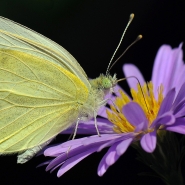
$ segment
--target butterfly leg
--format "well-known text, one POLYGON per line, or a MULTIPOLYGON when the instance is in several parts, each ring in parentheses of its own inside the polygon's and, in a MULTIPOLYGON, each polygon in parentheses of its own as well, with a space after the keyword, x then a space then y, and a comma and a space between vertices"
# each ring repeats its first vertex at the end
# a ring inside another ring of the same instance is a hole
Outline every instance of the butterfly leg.
MULTIPOLYGON (((110 99, 106 99, 102 101, 101 101, 99 105, 102 106, 106 105, 109 100, 111 101, 118 112, 120 112, 117 106, 116 106, 112 100, 113 99, 108 98, 110 99)), ((94 112, 94 116, 95 126, 97 133, 99 137, 101 136, 98 128, 97 121, 96 116, 97 118, 97 114, 98 113, 94 112)))
MULTIPOLYGON (((94 116, 95 126, 98 136, 101 137, 98 127, 97 122, 96 116, 97 118, 97 112, 94 111, 94 116)), ((113 99, 108 98, 110 99, 106 99, 100 102, 99 106, 105 106, 109 100, 112 101, 113 104, 116 108, 116 106, 112 100, 113 99)), ((115 108, 118 110, 120 109, 115 108)))
MULTIPOLYGON (((75 126, 74 133, 72 139, 73 141, 75 139, 78 127, 80 119, 81 118, 78 118, 75 126)), ((66 152, 67 157, 68 159, 68 155, 70 151, 71 147, 70 145, 68 149, 66 152)), ((70 137, 71 137, 71 136, 70 135, 70 137)))
POLYGON ((97 118, 97 114, 94 110, 94 118, 95 126, 98 136, 101 137, 98 127, 97 122, 96 116, 97 118))
POLYGON ((72 139, 73 140, 74 140, 76 136, 79 123, 80 119, 81 118, 78 118, 75 126, 74 133, 72 139))
POLYGON ((37 146, 34 147, 29 149, 22 153, 17 156, 17 163, 21 164, 25 163, 35 156, 35 155, 47 145, 53 140, 51 139, 41 145, 37 146))

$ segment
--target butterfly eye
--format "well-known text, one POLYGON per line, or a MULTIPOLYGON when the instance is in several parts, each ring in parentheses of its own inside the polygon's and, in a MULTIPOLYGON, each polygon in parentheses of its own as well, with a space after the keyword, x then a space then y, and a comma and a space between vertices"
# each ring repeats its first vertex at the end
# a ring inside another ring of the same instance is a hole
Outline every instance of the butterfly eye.
POLYGON ((111 83, 110 79, 108 79, 107 77, 102 79, 102 84, 103 88, 107 89, 112 87, 112 83, 111 83))

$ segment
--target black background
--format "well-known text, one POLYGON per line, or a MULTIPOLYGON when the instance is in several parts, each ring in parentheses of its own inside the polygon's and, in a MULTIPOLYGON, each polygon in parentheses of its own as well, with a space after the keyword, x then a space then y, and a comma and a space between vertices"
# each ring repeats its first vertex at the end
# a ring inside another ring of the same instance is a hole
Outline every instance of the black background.
MULTIPOLYGON (((142 72, 146 80, 150 80, 153 63, 158 48, 163 44, 169 44, 173 47, 177 47, 180 43, 185 41, 185 0, 139 0, 87 0, 13 0, 0 0, 0 15, 6 17, 26 26, 46 36, 60 44, 70 52, 78 61, 86 72, 89 77, 93 78, 97 77, 100 73, 105 73, 109 61, 118 43, 129 17, 130 13, 134 13, 135 17, 116 56, 118 57, 124 50, 139 34, 143 34, 143 39, 129 50, 125 55, 115 66, 111 72, 118 74, 118 78, 123 78, 122 67, 123 63, 134 63, 142 72)), ((60 178, 56 178, 56 172, 51 173, 45 172, 45 167, 36 168, 37 165, 46 160, 43 156, 35 158, 23 165, 16 165, 16 155, 0 157, 0 183, 4 185, 9 184, 21 184, 25 185, 34 184, 56 185, 61 184, 78 184, 82 185, 97 184, 124 184, 126 185, 139 184, 147 185, 162 184, 160 180, 152 177, 139 177, 137 173, 151 170, 135 160, 136 155, 134 150, 130 147, 126 153, 111 167, 103 177, 98 177, 97 172, 98 164, 106 150, 92 155, 81 162, 65 174, 60 178)), ((57 142, 65 141, 67 137, 57 137, 57 142)), ((126 82, 121 82, 122 87, 128 89, 126 82)))

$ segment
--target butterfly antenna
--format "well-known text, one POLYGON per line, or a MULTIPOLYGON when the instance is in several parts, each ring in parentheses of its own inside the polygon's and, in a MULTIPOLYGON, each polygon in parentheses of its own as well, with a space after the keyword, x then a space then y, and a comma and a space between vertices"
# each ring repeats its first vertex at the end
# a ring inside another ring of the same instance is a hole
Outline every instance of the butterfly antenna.
POLYGON ((118 45, 112 56, 107 68, 106 72, 106 76, 108 74, 109 70, 109 68, 114 57, 121 44, 121 43, 126 32, 134 17, 134 14, 130 14, 129 20, 122 35, 122 36, 118 45))
POLYGON ((128 46, 125 50, 115 61, 111 66, 108 71, 109 72, 112 68, 119 60, 127 51, 128 49, 141 39, 142 39, 143 36, 142 35, 138 35, 136 39, 128 46))
POLYGON ((129 78, 135 78, 137 80, 141 90, 144 101, 149 114, 150 114, 149 108, 148 108, 145 96, 144 95, 141 85, 141 83, 140 83, 138 78, 135 76, 128 76, 130 77, 126 77, 118 80, 115 82, 117 83, 121 81, 123 81, 129 78))

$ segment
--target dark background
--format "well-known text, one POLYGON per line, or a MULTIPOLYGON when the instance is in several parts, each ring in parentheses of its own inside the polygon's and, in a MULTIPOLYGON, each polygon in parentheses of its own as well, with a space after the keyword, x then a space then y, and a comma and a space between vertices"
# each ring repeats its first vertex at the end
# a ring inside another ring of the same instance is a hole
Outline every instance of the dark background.
MULTIPOLYGON (((134 63, 143 73, 146 80, 150 80, 153 62, 158 48, 163 44, 169 44, 173 47, 177 47, 179 43, 185 41, 185 0, 139 0, 77 0, 0 0, 0 15, 6 17, 26 26, 46 36, 60 44, 70 52, 78 61, 86 72, 89 77, 93 78, 97 77, 100 73, 105 73, 109 61, 117 45, 128 20, 130 13, 134 13, 135 17, 116 56, 118 57, 124 50, 139 34, 143 34, 143 39, 129 50, 125 55, 115 66, 112 70, 112 73, 117 73, 119 78, 123 78, 122 67, 123 63, 134 63)), ((122 184, 129 185, 136 184, 149 185, 162 184, 157 178, 149 177, 139 177, 137 173, 151 170, 139 162, 135 160, 136 155, 134 150, 130 147, 128 151, 111 167, 103 177, 98 177, 97 172, 98 164, 106 150, 92 155, 81 162, 65 174, 60 178, 56 178, 56 172, 51 173, 45 172, 45 167, 36 168, 37 165, 46 160, 43 156, 35 158, 23 165, 16 165, 16 155, 0 157, 0 182, 2 185, 15 184, 27 185, 32 184, 43 184, 48 185, 53 184, 57 185, 76 184, 84 185, 95 184, 122 184)), ((57 137, 57 142, 65 141, 67 137, 57 137)), ((122 87, 127 88, 126 82, 121 82, 122 87)))

